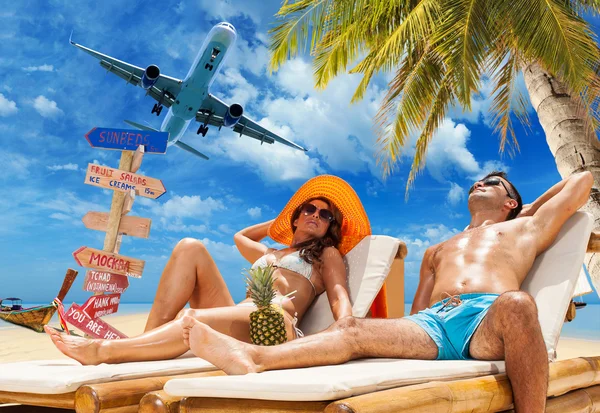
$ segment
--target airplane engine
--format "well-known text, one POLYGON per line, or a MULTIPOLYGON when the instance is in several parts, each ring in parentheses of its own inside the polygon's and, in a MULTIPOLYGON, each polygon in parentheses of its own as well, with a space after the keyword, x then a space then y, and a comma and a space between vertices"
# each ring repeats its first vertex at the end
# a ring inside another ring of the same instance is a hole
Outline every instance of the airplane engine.
POLYGON ((157 81, 160 75, 160 70, 158 66, 154 65, 149 65, 145 70, 141 80, 141 87, 147 90, 151 88, 157 81))
POLYGON ((223 125, 227 127, 232 127, 236 125, 241 117, 243 113, 243 109, 241 105, 237 104, 232 104, 225 115, 223 121, 223 125))

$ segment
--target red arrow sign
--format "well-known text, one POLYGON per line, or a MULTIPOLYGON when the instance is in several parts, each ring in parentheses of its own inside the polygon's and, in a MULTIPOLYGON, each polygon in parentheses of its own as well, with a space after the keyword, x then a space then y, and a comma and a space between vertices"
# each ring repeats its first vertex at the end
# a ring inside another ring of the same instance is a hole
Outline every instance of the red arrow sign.
POLYGON ((90 292, 106 292, 122 294, 126 290, 129 285, 128 277, 122 275, 100 272, 92 270, 88 270, 85 277, 83 289, 90 292))
POLYGON ((100 319, 93 320, 85 314, 77 304, 73 303, 65 315, 65 320, 85 333, 95 338, 106 339, 114 339, 127 338, 127 336, 102 320, 100 319))
POLYGON ((79 266, 100 270, 104 272, 109 272, 115 274, 126 275, 131 277, 140 278, 144 269, 145 261, 110 253, 104 251, 86 247, 85 246, 72 253, 79 266))
POLYGON ((84 312, 92 319, 96 319, 105 315, 111 314, 117 312, 120 299, 120 294, 109 294, 107 295, 99 295, 91 296, 83 305, 81 309, 84 312))

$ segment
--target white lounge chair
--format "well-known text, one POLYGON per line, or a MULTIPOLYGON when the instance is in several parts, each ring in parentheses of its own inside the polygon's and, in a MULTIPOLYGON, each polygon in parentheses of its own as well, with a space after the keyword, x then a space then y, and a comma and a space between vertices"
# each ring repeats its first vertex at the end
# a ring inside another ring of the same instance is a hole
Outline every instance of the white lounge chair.
MULTIPOLYGON (((145 393, 160 389, 171 376, 192 373, 196 375, 218 375, 222 373, 205 361, 195 357, 163 361, 126 363, 110 365, 84 366, 73 360, 64 359, 0 364, 0 371, 9 371, 10 375, 0 375, 0 403, 17 403, 50 407, 70 408, 79 411, 98 411, 136 405, 145 393)), ((403 259, 406 254, 406 246, 400 240, 387 236, 368 236, 345 256, 348 268, 350 293, 353 301, 353 314, 363 318, 391 271, 394 278, 403 279, 403 259)), ((300 326, 307 335, 328 327, 333 321, 325 293, 323 294, 308 311, 300 326)), ((390 307, 401 308, 404 300, 401 296, 398 303, 389 303, 390 307)))
MULTIPOLYGON (((302 411, 377 412, 398 411, 447 412, 496 411, 510 409, 512 401, 512 393, 504 372, 504 361, 432 361, 385 359, 365 359, 340 365, 275 371, 239 376, 227 376, 169 380, 164 389, 167 395, 184 398, 180 403, 184 412, 212 412, 218 406, 218 411, 261 411, 296 412, 301 404, 302 411), (331 400, 347 399, 330 404, 331 400)), ((538 307, 540 320, 550 362, 555 359, 558 338, 584 257, 592 226, 591 216, 578 211, 563 227, 558 237, 551 247, 537 258, 522 288, 534 297, 538 307)), ((590 387, 600 384, 600 357, 585 359, 575 359, 551 364, 550 397, 583 387, 575 397, 583 397, 585 404, 600 403, 600 386, 590 387)))

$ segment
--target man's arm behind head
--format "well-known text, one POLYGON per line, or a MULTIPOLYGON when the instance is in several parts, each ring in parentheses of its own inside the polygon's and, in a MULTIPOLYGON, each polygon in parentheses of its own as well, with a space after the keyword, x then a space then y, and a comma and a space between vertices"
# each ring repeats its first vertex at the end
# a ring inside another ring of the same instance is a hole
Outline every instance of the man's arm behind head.
POLYGON ((533 232, 534 238, 537 244, 537 253, 540 253, 549 247, 566 221, 580 208, 587 203, 593 183, 593 178, 591 172, 583 172, 566 177, 560 184, 564 184, 557 193, 547 200, 538 208, 530 219, 528 229, 533 232))

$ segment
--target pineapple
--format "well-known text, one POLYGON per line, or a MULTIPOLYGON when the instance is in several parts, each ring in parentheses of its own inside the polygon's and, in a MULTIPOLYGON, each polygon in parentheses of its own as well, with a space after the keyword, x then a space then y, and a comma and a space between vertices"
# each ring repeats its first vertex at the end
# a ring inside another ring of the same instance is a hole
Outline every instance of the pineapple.
POLYGON ((274 268, 270 265, 266 267, 248 270, 249 276, 246 276, 246 282, 248 290, 257 310, 250 314, 250 336, 253 343, 257 345, 274 345, 281 344, 287 341, 287 334, 282 310, 272 303, 275 296, 273 274, 274 268))

